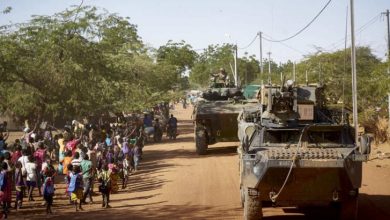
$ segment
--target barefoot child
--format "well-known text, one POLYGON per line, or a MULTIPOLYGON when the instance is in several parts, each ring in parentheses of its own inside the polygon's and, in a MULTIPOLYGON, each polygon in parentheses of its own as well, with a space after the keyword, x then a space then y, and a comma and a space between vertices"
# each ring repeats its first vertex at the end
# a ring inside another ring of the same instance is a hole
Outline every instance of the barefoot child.
POLYGON ((127 187, 129 171, 130 169, 130 158, 129 154, 126 154, 124 160, 122 162, 122 189, 125 189, 127 187))
POLYGON ((100 183, 99 190, 101 193, 103 198, 102 199, 102 207, 108 208, 109 206, 109 200, 111 188, 111 173, 108 168, 108 164, 104 164, 102 169, 100 173, 99 174, 98 179, 100 183))
POLYGON ((74 166, 73 168, 73 172, 71 175, 70 183, 68 189, 68 190, 71 194, 71 199, 74 203, 76 211, 78 211, 78 209, 83 210, 81 201, 83 197, 83 178, 81 172, 81 168, 78 166, 74 166))
POLYGON ((53 201, 54 192, 55 190, 54 186, 54 182, 52 173, 48 173, 45 179, 43 187, 43 196, 46 203, 46 213, 48 214, 52 214, 52 210, 51 209, 53 201))
POLYGON ((3 162, 2 161, 0 168, 1 169, 0 176, 0 201, 2 204, 2 217, 5 219, 7 219, 8 211, 8 204, 7 197, 9 197, 7 187, 7 181, 11 181, 8 178, 7 174, 7 170, 8 168, 7 163, 3 162))
POLYGON ((37 176, 37 172, 36 165, 34 162, 34 158, 31 154, 29 157, 28 155, 28 162, 26 163, 27 179, 28 195, 29 201, 35 201, 33 198, 33 191, 36 186, 37 176))
POLYGON ((22 173, 22 163, 19 161, 17 161, 15 165, 15 189, 16 193, 15 204, 15 209, 19 209, 22 207, 23 199, 23 193, 25 186, 25 182, 22 173))

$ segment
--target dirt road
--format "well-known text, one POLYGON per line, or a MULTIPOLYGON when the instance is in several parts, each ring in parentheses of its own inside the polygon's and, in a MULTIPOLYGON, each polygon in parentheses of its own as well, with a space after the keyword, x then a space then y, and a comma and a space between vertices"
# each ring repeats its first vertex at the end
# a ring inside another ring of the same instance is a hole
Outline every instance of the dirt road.
MULTIPOLYGON (((164 139, 163 143, 147 145, 144 151, 144 157, 141 163, 141 170, 130 178, 130 186, 111 197, 111 209, 101 209, 100 196, 95 196, 95 204, 84 206, 85 211, 75 214, 72 207, 68 205, 66 199, 62 194, 64 188, 63 184, 58 184, 54 210, 55 214, 47 217, 61 219, 209 219, 242 219, 242 212, 239 195, 238 160, 235 143, 226 143, 212 146, 206 156, 197 156, 194 149, 193 136, 193 127, 190 118, 191 110, 179 109, 173 113, 179 120, 179 135, 177 140, 171 141, 164 139)), ((359 219, 390 219, 390 160, 370 161, 364 168, 364 178, 360 201, 359 219)), ((328 209, 301 210, 293 208, 264 208, 265 219, 297 220, 304 219, 331 219, 328 209)), ((40 206, 41 200, 31 203, 25 202, 25 209, 17 212, 15 217, 15 211, 11 213, 10 217, 34 219, 48 218, 44 215, 44 208, 40 206)))

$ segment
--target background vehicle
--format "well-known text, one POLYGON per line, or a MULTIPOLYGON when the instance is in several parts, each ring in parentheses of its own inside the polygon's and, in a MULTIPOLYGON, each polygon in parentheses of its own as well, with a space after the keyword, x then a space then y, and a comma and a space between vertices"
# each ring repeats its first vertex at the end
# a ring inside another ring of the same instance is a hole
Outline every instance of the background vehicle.
POLYGON ((208 146, 220 142, 238 141, 237 134, 238 127, 237 126, 237 116, 244 106, 249 105, 257 105, 257 103, 248 103, 243 96, 241 89, 232 86, 228 87, 224 84, 216 84, 202 94, 202 100, 198 100, 197 104, 195 105, 192 117, 195 125, 195 136, 196 150, 199 155, 206 154, 208 146))

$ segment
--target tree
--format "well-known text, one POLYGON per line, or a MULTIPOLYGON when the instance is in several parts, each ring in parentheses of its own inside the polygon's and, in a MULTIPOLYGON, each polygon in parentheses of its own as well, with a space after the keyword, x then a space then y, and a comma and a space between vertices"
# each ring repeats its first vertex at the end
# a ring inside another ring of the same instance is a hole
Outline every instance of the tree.
POLYGON ((148 52, 137 33, 137 28, 125 18, 88 6, 68 9, 50 16, 34 16, 28 23, 18 24, 6 28, 0 34, 0 88, 1 92, 0 111, 10 110, 18 118, 35 118, 53 121, 60 119, 68 119, 100 114, 108 112, 119 112, 145 108, 165 99, 163 95, 172 88, 175 81, 175 66, 164 63, 154 63, 148 52))
POLYGON ((233 79, 233 72, 232 74, 234 62, 233 52, 234 46, 230 44, 224 44, 222 45, 211 45, 201 53, 196 61, 194 66, 191 70, 190 75, 190 83, 197 84, 201 86, 206 86, 209 84, 210 74, 218 72, 219 68, 224 68, 228 72, 230 72, 229 77, 231 79, 233 79))
POLYGON ((174 82, 178 84, 180 88, 184 89, 188 89, 188 84, 185 80, 189 78, 185 76, 185 72, 193 67, 198 54, 193 50, 191 46, 184 41, 177 43, 170 40, 166 45, 159 47, 156 52, 157 62, 161 64, 161 63, 165 63, 167 65, 171 65, 176 68, 175 72, 177 76, 174 82))

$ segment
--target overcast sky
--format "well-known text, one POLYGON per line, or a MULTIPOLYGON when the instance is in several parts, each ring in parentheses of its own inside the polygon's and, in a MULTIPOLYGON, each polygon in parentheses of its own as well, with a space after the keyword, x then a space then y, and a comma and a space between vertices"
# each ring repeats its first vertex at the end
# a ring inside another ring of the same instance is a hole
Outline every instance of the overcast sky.
MULTIPOLYGON (((130 22, 138 26, 138 33, 145 43, 156 48, 164 44, 169 40, 177 41, 184 40, 196 49, 204 48, 211 44, 236 43, 242 48, 247 46, 259 31, 274 39, 281 39, 291 36, 304 26, 318 13, 329 0, 84 0, 84 5, 92 5, 107 9, 109 12, 130 17, 130 22)), ((297 61, 301 60, 304 55, 316 51, 316 46, 328 50, 333 51, 344 47, 344 41, 346 8, 350 0, 333 0, 316 21, 306 30, 296 37, 282 44, 263 41, 264 55, 270 51, 272 59, 277 62, 284 62, 288 60, 297 61)), ((356 41, 358 45, 370 46, 379 58, 385 58, 387 45, 386 28, 386 19, 379 14, 390 8, 390 0, 355 0, 356 41), (365 24, 363 30, 358 29, 365 24)), ((0 24, 16 23, 26 21, 33 15, 51 15, 73 5, 79 5, 82 0, 0 0, 0 9, 10 6, 14 9, 10 14, 0 15, 0 24)), ((259 56, 259 41, 257 40, 245 50, 240 50, 240 56, 245 52, 259 56)))

